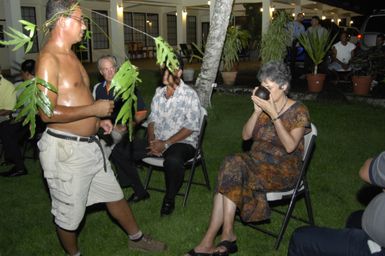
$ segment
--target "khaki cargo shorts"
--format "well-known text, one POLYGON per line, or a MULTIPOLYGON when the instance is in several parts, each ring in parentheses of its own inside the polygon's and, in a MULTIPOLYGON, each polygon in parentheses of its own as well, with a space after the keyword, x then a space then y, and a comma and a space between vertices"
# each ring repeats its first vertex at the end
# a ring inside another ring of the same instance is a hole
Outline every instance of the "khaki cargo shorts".
MULTIPOLYGON (((38 144, 40 152, 40 161, 44 172, 44 176, 47 181, 51 196, 52 206, 51 212, 55 217, 55 223, 60 227, 67 230, 76 230, 83 218, 86 207, 97 203, 117 201, 123 199, 123 193, 115 177, 107 158, 106 161, 106 172, 104 166, 103 155, 101 149, 96 142, 87 142, 68 140, 52 136, 45 131, 38 144)), ((82 138, 77 136, 49 128, 54 133, 68 136, 82 138)))

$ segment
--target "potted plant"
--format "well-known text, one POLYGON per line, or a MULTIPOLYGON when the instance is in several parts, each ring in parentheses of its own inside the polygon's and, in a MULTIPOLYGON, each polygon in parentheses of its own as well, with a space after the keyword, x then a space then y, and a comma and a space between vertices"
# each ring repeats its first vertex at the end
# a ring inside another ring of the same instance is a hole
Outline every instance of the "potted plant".
POLYGON ((303 33, 298 39, 301 44, 304 48, 307 53, 312 60, 314 65, 313 73, 307 74, 308 88, 309 92, 318 92, 322 91, 323 86, 326 75, 318 73, 318 65, 322 63, 332 44, 337 34, 331 37, 331 32, 327 31, 322 33, 318 33, 315 29, 315 31, 303 33))
POLYGON ((248 46, 248 42, 250 35, 248 31, 240 28, 239 26, 230 26, 227 30, 226 36, 222 52, 222 66, 223 68, 221 73, 225 85, 233 85, 235 81, 237 73, 237 65, 239 60, 239 56, 240 52, 248 46))
POLYGON ((371 63, 369 60, 369 51, 364 51, 362 50, 357 52, 355 56, 354 55, 350 62, 352 69, 352 71, 353 93, 357 95, 367 95, 369 92, 372 79, 371 73, 371 63))
POLYGON ((260 50, 262 62, 266 63, 270 61, 282 61, 285 57, 287 52, 287 48, 290 44, 290 33, 287 27, 288 21, 289 23, 289 18, 286 12, 282 11, 278 11, 275 15, 265 34, 263 35, 261 43, 261 48, 260 50))

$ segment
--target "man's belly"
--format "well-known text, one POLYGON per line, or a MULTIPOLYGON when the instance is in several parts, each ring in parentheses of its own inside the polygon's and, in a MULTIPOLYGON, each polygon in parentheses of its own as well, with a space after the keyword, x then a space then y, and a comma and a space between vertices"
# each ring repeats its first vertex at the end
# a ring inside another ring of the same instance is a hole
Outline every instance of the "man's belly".
POLYGON ((86 137, 91 136, 96 134, 99 128, 99 119, 94 117, 90 118, 68 123, 51 123, 47 124, 48 128, 52 128, 58 130, 74 134, 75 135, 82 136, 86 137))

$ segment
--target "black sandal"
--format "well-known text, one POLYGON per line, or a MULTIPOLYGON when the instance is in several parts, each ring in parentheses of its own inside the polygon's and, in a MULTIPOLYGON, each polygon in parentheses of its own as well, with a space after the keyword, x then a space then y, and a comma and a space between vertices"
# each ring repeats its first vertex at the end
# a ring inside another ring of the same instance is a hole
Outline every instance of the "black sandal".
POLYGON ((220 252, 218 251, 213 254, 215 256, 228 256, 230 254, 236 253, 238 250, 237 243, 236 245, 236 240, 232 241, 224 240, 225 241, 221 241, 216 247, 222 247, 226 248, 226 251, 222 252, 220 252))
POLYGON ((210 253, 196 252, 195 252, 194 248, 193 250, 192 248, 188 253, 188 255, 193 256, 211 256, 214 254, 210 253))

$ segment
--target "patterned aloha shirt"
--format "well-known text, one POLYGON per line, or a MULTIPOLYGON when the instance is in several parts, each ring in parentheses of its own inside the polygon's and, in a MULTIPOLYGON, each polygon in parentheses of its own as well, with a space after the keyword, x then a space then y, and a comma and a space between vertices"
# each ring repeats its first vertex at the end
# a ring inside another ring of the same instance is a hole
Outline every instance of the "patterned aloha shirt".
POLYGON ((152 100, 151 107, 151 113, 148 119, 148 123, 154 123, 154 130, 155 138, 159 140, 166 140, 177 133, 183 128, 193 131, 191 135, 177 143, 186 143, 196 147, 200 128, 201 108, 199 97, 195 91, 181 80, 180 84, 176 89, 171 97, 167 99, 166 96, 166 87, 161 87, 157 88, 155 95, 152 100))

